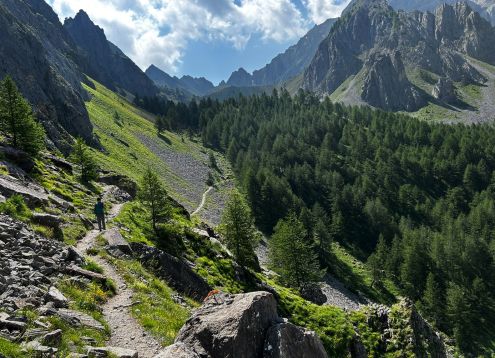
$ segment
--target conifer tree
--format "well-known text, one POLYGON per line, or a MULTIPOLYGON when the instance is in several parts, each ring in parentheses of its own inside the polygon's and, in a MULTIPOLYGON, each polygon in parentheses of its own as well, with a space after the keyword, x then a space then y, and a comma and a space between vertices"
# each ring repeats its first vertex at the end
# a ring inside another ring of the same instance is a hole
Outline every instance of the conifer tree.
POLYGON ((152 169, 148 167, 142 177, 140 183, 138 195, 138 199, 142 202, 149 212, 153 230, 157 232, 159 221, 165 219, 170 213, 170 211, 167 192, 157 174, 152 169))
POLYGON ((237 190, 233 190, 227 203, 225 209, 222 219, 221 230, 225 238, 227 247, 231 250, 237 262, 242 266, 256 268, 256 257, 254 253, 254 248, 259 239, 251 212, 243 196, 237 190))
POLYGON ((98 178, 98 167, 88 147, 81 138, 77 138, 71 152, 70 159, 80 168, 80 178, 82 183, 87 183, 98 178))
POLYGON ((0 84, 0 132, 10 138, 12 145, 16 148, 21 149, 31 155, 35 156, 45 147, 45 133, 42 126, 34 119, 31 107, 25 98, 23 98, 12 78, 8 75, 0 84))
POLYGON ((386 261, 387 257, 387 249, 384 238, 381 234, 375 251, 369 257, 367 261, 368 268, 370 269, 372 276, 372 281, 370 286, 372 287, 376 284, 381 284, 385 276, 384 265, 386 261))
POLYGON ((307 240, 307 234, 303 224, 299 220, 293 211, 287 217, 279 221, 272 236, 270 243, 270 257, 271 265, 274 271, 280 274, 282 281, 289 286, 297 288, 301 288, 304 284, 317 281, 322 278, 323 273, 319 266, 318 259, 311 242, 307 240))

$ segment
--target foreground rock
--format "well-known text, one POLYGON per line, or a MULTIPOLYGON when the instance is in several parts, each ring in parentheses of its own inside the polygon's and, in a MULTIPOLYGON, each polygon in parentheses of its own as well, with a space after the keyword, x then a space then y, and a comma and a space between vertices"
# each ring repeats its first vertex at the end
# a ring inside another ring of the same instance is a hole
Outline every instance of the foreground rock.
POLYGON ((174 345, 170 346, 155 358, 174 358, 181 357, 186 358, 209 357, 255 358, 264 357, 309 357, 314 358, 327 357, 326 353, 320 340, 314 333, 285 322, 277 315, 277 304, 273 295, 267 292, 255 292, 246 294, 232 295, 218 293, 210 296, 201 308, 197 309, 182 328, 177 337, 174 345), (295 352, 295 355, 282 355, 286 352, 295 352), (307 351, 306 355, 296 355, 307 351))
POLYGON ((263 357, 270 358, 302 358, 325 357, 327 356, 323 344, 315 332, 305 330, 290 323, 283 323, 272 326, 268 331, 265 343, 263 357))

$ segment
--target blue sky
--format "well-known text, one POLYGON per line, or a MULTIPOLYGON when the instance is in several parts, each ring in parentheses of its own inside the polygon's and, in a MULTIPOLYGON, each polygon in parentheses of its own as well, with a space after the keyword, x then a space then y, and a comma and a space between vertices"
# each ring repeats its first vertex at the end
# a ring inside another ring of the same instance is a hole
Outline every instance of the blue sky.
POLYGON ((250 72, 263 66, 279 53, 294 43, 317 23, 339 15, 350 0, 136 0, 47 0, 62 20, 67 17, 72 17, 81 9, 85 10, 96 24, 103 28, 108 38, 118 46, 144 70, 152 63, 170 74, 180 76, 186 74, 198 77, 203 76, 216 83, 228 78, 231 72, 242 66, 250 72))

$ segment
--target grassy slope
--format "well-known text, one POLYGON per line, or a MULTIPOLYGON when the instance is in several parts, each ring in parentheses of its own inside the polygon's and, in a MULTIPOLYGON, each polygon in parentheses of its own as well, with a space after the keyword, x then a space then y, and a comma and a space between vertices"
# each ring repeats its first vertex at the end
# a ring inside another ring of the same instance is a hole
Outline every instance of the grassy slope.
MULTIPOLYGON (((92 97, 90 101, 86 103, 90 118, 94 126, 94 131, 104 148, 103 152, 95 151, 95 155, 102 168, 124 174, 138 181, 144 169, 149 166, 158 172, 171 196, 192 211, 199 205, 203 192, 207 189, 206 180, 208 171, 214 171, 208 167, 208 158, 207 151, 196 139, 183 135, 171 132, 165 132, 159 137, 156 132, 153 122, 153 116, 137 108, 120 96, 107 89, 94 81, 95 89, 85 86, 92 97), (117 122, 113 117, 117 112, 121 120, 117 122)), ((225 189, 232 185, 230 181, 219 181, 217 200, 209 205, 215 207, 220 206, 224 198, 225 189)), ((223 172, 228 174, 230 170, 225 161, 219 161, 223 172)), ((214 223, 218 220, 218 216, 213 218, 205 217, 204 220, 214 223)))

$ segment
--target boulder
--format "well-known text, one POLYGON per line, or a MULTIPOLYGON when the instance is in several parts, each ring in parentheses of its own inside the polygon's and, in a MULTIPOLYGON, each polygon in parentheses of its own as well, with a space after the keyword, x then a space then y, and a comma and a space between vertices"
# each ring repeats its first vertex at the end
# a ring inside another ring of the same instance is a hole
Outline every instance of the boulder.
POLYGON ((21 195, 25 200, 27 204, 31 207, 41 206, 45 205, 49 203, 49 198, 47 193, 40 187, 31 183, 25 183, 17 179, 7 175, 3 176, 0 176, 0 194, 8 198, 9 197, 15 195, 21 195))
POLYGON ((134 350, 117 347, 111 347, 88 347, 87 355, 91 358, 109 357, 122 358, 138 358, 138 352, 134 350))
POLYGON ((264 347, 263 358, 327 358, 328 356, 320 339, 315 333, 296 326, 290 323, 281 323, 270 327, 267 334, 264 347))
POLYGON ((201 357, 220 357, 257 358, 262 356, 266 333, 271 326, 280 320, 277 313, 277 302, 269 292, 254 292, 245 294, 235 295, 217 294, 211 297, 203 306, 196 310, 180 331, 176 339, 176 343, 182 342, 201 357))
POLYGON ((322 305, 326 303, 327 302, 327 298, 323 292, 320 286, 316 283, 310 283, 303 285, 304 286, 300 289, 300 293, 301 297, 305 299, 318 305, 322 305))
POLYGON ((54 215, 43 213, 33 213, 33 215, 31 219, 34 223, 44 226, 57 229, 59 228, 63 221, 61 217, 54 215))
MULTIPOLYGON (((113 228, 106 231, 103 235, 108 244, 108 248, 111 253, 119 252, 123 254, 132 255, 132 250, 127 241, 123 237, 120 232, 118 228, 113 228)), ((116 256, 122 256, 117 254, 116 256)))
POLYGON ((45 296, 45 302, 53 302, 55 308, 64 308, 68 307, 68 302, 67 298, 55 287, 53 286, 49 288, 49 289, 45 296))
POLYGON ((99 182, 109 185, 113 185, 126 192, 133 198, 135 198, 137 193, 137 184, 131 179, 123 175, 112 173, 108 173, 106 174, 100 175, 99 182))
POLYGON ((200 356, 198 355, 184 344, 179 342, 167 347, 160 353, 153 358, 200 358, 200 356))
POLYGON ((52 347, 55 346, 59 346, 62 340, 62 332, 61 328, 51 332, 43 336, 42 340, 42 344, 48 346, 52 347))
POLYGON ((195 299, 200 300, 204 299, 211 290, 211 288, 203 278, 193 271, 189 264, 185 261, 176 257, 166 253, 159 249, 138 243, 129 243, 135 257, 139 259, 145 266, 152 269, 160 276, 164 279, 175 289, 195 299))
POLYGON ((30 155, 23 151, 12 147, 6 146, 0 146, 0 151, 3 155, 3 157, 19 166, 23 171, 30 172, 34 168, 35 164, 33 160, 30 155))
POLYGON ((68 173, 72 174, 73 172, 73 164, 64 159, 60 157, 55 156, 51 154, 46 153, 45 155, 44 153, 44 157, 48 159, 57 167, 68 173))
POLYGON ((105 329, 103 325, 92 317, 84 313, 67 309, 59 309, 53 313, 69 324, 75 327, 80 327, 82 326, 102 331, 105 329))
POLYGON ((107 277, 101 274, 87 270, 86 270, 74 265, 71 265, 66 269, 67 273, 78 276, 81 276, 89 279, 93 281, 102 282, 102 283, 106 281, 107 277))

